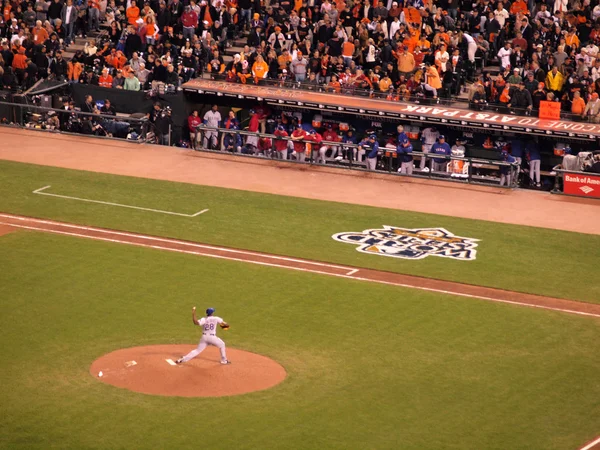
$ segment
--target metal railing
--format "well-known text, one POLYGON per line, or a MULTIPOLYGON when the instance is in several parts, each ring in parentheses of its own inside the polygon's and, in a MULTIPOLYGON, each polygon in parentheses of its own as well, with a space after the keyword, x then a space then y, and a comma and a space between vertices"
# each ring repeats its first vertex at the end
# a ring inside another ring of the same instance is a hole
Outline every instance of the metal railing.
MULTIPOLYGON (((212 127, 201 125, 196 128, 196 142, 203 143, 205 139, 209 145, 212 140, 205 137, 206 132, 216 133, 217 149, 198 147, 193 150, 214 153, 231 153, 237 156, 255 158, 269 158, 295 164, 304 164, 370 172, 366 167, 366 151, 358 144, 329 141, 316 142, 304 139, 295 140, 288 136, 277 136, 272 134, 212 127), (274 146, 277 141, 301 143, 307 146, 305 162, 292 159, 295 152, 289 147, 285 150, 286 158, 280 158, 274 146), (227 151, 223 145, 225 135, 239 135, 242 139, 241 150, 227 151), (272 140, 268 149, 248 148, 244 137, 266 138, 272 140), (319 149, 324 146, 328 147, 333 154, 344 155, 341 160, 326 156, 326 164, 317 162, 319 149)), ((416 151, 412 152, 414 168, 412 175, 398 173, 399 163, 395 149, 379 147, 375 172, 401 176, 451 181, 472 184, 490 185, 511 188, 517 188, 519 169, 517 163, 510 163, 499 160, 452 156, 416 151), (433 170, 433 161, 443 159, 444 170, 433 170), (424 169, 419 164, 425 158, 424 169)))
POLYGON ((0 102, 0 124, 30 129, 38 131, 59 132, 68 134, 87 135, 108 139, 129 140, 137 143, 152 142, 155 135, 153 128, 147 118, 135 118, 111 115, 88 113, 76 110, 69 110, 45 107, 33 104, 0 102))

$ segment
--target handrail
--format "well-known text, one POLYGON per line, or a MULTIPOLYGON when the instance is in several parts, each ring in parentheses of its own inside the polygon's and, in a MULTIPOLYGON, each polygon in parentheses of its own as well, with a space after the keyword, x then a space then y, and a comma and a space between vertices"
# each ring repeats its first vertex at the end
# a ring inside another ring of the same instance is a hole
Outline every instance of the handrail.
MULTIPOLYGON (((232 130, 222 127, 214 127, 201 124, 195 128, 198 131, 214 131, 227 134, 237 134, 245 136, 253 136, 270 138, 272 140, 281 140, 298 142, 310 144, 317 144, 313 141, 301 139, 294 140, 289 136, 279 136, 272 134, 248 131, 246 130, 232 130)), ((506 166, 512 166, 517 163, 510 163, 500 160, 485 160, 480 158, 462 157, 451 156, 425 152, 413 151, 413 155, 430 157, 431 158, 443 158, 449 160, 467 160, 470 162, 485 163, 506 166)), ((327 141, 323 140, 318 143, 320 145, 341 146, 349 148, 360 148, 360 144, 346 143, 339 141, 327 141)), ((379 153, 392 152, 396 152, 396 150, 387 148, 384 146, 379 146, 379 153)))
MULTIPOLYGON (((511 163, 501 160, 486 160, 479 158, 461 157, 413 151, 411 156, 428 159, 443 159, 448 162, 455 161, 460 161, 468 163, 468 174, 463 178, 443 177, 444 172, 423 172, 413 173, 412 177, 433 179, 443 179, 462 182, 466 181, 472 184, 490 184, 482 182, 480 177, 472 173, 473 163, 481 163, 501 167, 510 167, 511 181, 507 188, 513 188, 517 187, 516 175, 518 171, 518 163, 511 163)), ((225 134, 237 134, 241 136, 255 136, 259 138, 269 138, 273 142, 278 141, 290 141, 316 145, 316 142, 303 139, 294 140, 288 136, 278 136, 266 133, 252 132, 244 130, 231 130, 226 128, 206 126, 202 124, 196 127, 196 132, 213 132, 225 134)), ((389 157, 387 171, 377 171, 402 176, 408 175, 394 173, 392 161, 397 158, 397 150, 379 146, 378 157, 389 157), (386 152, 394 155, 386 156, 386 152)), ((361 148, 359 144, 328 141, 322 141, 317 144, 347 149, 356 149, 361 148)), ((347 159, 348 168, 356 170, 364 170, 365 163, 347 159)), ((322 165, 315 162, 316 157, 312 156, 315 148, 311 147, 311 151, 307 156, 307 163, 311 165, 322 165)), ((197 151, 213 153, 223 153, 223 150, 212 150, 204 148, 197 151)), ((285 160, 291 163, 306 164, 297 161, 285 160)), ((332 164, 327 167, 340 167, 332 164)))

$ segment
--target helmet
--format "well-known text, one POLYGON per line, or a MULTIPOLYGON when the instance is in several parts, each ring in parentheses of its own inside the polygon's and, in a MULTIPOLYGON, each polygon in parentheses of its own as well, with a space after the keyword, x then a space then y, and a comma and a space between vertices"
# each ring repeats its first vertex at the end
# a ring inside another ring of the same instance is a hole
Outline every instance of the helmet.
POLYGON ((372 134, 369 136, 369 140, 370 139, 376 140, 377 138, 378 137, 374 134, 372 134))
POLYGON ((316 130, 312 129, 309 131, 310 136, 311 135, 312 135, 316 134, 316 130))
POLYGON ((255 114, 256 113, 254 109, 250 109, 249 112, 249 114, 255 114))
POLYGON ((279 125, 277 128, 277 130, 282 131, 286 130, 284 129, 286 128, 282 125, 279 125))
POLYGON ((214 315, 215 309, 211 307, 206 310, 206 314, 207 316, 211 316, 213 313, 214 315))

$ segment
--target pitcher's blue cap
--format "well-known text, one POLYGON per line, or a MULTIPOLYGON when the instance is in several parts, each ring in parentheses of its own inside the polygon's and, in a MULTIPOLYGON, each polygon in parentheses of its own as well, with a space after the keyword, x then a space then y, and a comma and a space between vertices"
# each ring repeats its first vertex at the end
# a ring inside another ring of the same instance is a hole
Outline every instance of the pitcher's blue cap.
POLYGON ((206 311, 207 316, 211 316, 215 311, 215 309, 213 308, 208 308, 206 311))

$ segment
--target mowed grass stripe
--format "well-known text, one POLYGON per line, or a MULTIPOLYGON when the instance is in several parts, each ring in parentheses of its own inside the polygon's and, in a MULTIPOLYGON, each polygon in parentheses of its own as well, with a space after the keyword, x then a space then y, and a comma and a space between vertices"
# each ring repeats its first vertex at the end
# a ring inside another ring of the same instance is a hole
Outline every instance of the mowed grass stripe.
MULTIPOLYGON (((347 265, 377 269, 595 303, 600 302, 600 283, 595 283, 595 265, 600 257, 600 237, 552 230, 424 214, 395 210, 302 199, 186 184, 109 175, 0 161, 0 211, 102 227, 175 238, 347 265), (358 253, 354 246, 334 241, 330 236, 339 232, 379 228, 382 224, 407 228, 444 227, 456 235, 480 239, 477 260, 466 262, 437 257, 428 257, 422 260, 406 260, 358 253), (168 216, 155 213, 34 195, 33 190, 50 184, 54 193, 192 214, 202 208, 209 208, 210 212, 194 218, 168 216)), ((399 203, 410 201, 397 192, 399 203)))

